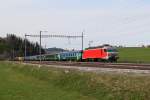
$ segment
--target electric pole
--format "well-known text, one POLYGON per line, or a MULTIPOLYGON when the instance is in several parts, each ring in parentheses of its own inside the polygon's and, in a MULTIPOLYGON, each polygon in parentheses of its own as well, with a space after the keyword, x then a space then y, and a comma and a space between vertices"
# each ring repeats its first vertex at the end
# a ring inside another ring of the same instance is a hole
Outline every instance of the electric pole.
POLYGON ((84 49, 84 32, 82 32, 82 53, 84 49))
POLYGON ((46 31, 40 31, 40 48, 39 52, 40 56, 40 64, 41 66, 42 56, 42 42, 41 44, 42 40, 42 32, 48 32, 46 31))
POLYGON ((26 44, 27 39, 27 35, 25 33, 25 42, 24 40, 25 44, 25 52, 24 57, 24 61, 26 61, 27 51, 26 49, 27 45, 26 47, 27 42, 26 44))
POLYGON ((40 31, 40 48, 39 52, 40 56, 40 65, 41 63, 41 37, 42 31, 40 31))

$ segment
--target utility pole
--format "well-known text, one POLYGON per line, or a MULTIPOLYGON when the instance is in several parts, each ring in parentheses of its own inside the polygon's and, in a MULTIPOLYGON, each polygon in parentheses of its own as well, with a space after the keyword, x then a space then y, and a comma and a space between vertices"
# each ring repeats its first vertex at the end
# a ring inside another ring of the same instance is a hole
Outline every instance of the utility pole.
POLYGON ((40 48, 39 52, 40 56, 40 65, 41 63, 41 37, 42 31, 40 31, 40 48))
POLYGON ((26 61, 27 52, 26 47, 27 47, 26 44, 27 39, 27 35, 25 33, 25 50, 24 59, 25 57, 24 61, 26 61))
POLYGON ((40 56, 40 66, 41 64, 42 58, 41 54, 42 56, 42 42, 41 44, 42 40, 42 32, 48 32, 46 31, 40 31, 40 37, 39 35, 40 39, 40 48, 39 52, 40 56))
POLYGON ((12 56, 14 56, 12 58, 14 62, 15 58, 15 51, 13 46, 13 52, 12 50, 13 54, 12 56))
POLYGON ((82 53, 84 49, 84 32, 82 32, 82 53))

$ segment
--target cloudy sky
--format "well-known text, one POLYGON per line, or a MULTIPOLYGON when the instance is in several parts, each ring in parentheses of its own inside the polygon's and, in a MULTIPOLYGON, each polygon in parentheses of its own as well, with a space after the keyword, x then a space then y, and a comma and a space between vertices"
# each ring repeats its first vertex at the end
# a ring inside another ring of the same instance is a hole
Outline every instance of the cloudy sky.
MULTIPOLYGON (((85 47, 88 47, 88 42, 92 40, 93 44, 90 45, 98 45, 106 43, 108 44, 117 45, 136 46, 144 44, 150 44, 150 0, 0 0, 0 36, 6 36, 7 33, 13 33, 22 37, 24 37, 24 33, 31 34, 39 34, 39 30, 46 30, 49 32, 44 34, 57 34, 76 35, 80 35, 84 29, 85 33, 85 47)), ((73 40, 52 38, 47 38, 42 41, 43 46, 52 47, 75 48, 80 48, 81 46, 80 39, 73 40)), ((28 38, 32 41, 38 41, 38 38, 28 38)))

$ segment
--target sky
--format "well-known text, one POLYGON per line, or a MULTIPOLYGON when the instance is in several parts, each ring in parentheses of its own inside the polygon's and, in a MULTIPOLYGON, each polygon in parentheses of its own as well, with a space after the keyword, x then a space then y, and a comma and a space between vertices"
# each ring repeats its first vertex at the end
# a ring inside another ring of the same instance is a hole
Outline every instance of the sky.
MULTIPOLYGON (((0 0, 0 36, 5 37, 9 33, 15 34, 24 38, 24 34, 39 34, 39 31, 49 31, 41 34, 69 35, 80 35, 84 30, 84 47, 88 47, 89 40, 94 42, 90 45, 93 46, 104 44, 118 45, 131 46, 139 46, 145 44, 145 45, 150 44, 150 4, 150 0, 0 0)), ((51 38, 43 38, 42 43, 43 47, 53 47, 70 48, 81 49, 81 39, 75 39, 67 40, 69 39, 51 38)), ((28 39, 34 42, 40 41, 38 38, 28 37, 28 39)))

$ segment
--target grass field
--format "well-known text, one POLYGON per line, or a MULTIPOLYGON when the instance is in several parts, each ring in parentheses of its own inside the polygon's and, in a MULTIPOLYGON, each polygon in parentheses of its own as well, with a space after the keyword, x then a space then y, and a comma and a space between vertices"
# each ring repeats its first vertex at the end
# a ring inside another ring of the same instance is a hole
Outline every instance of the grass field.
POLYGON ((138 48, 134 47, 136 48, 120 48, 119 51, 119 58, 120 56, 119 61, 120 62, 129 62, 144 63, 150 63, 150 48, 138 48))
POLYGON ((123 74, 118 74, 104 73, 98 74, 81 72, 70 70, 69 72, 65 72, 63 69, 43 68, 39 68, 37 67, 24 65, 14 64, 4 62, 0 62, 0 100, 150 100, 150 76, 146 75, 137 75, 133 74, 129 75, 123 74))

